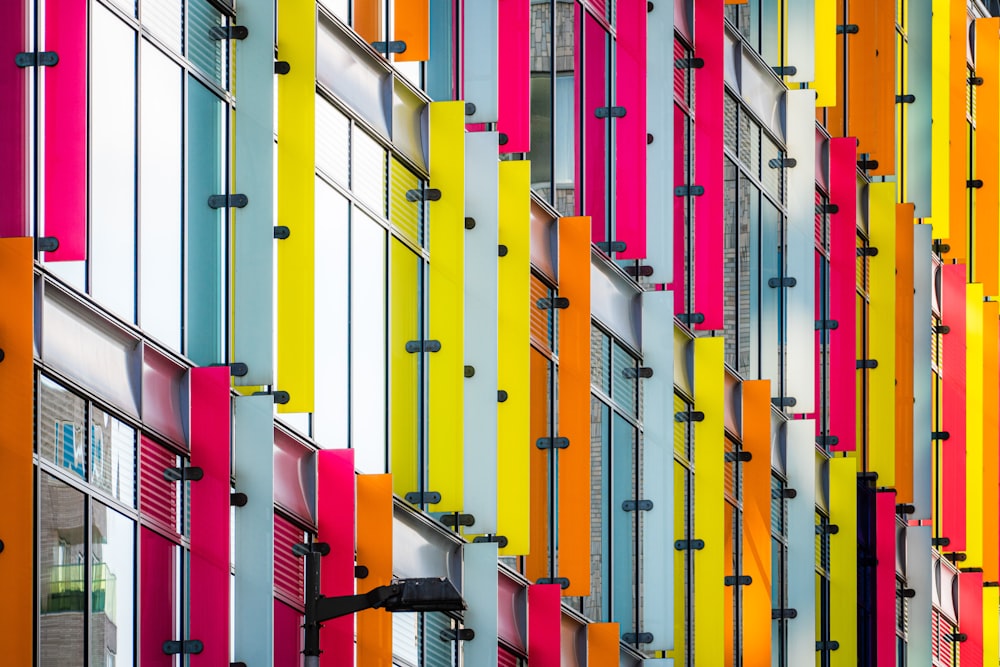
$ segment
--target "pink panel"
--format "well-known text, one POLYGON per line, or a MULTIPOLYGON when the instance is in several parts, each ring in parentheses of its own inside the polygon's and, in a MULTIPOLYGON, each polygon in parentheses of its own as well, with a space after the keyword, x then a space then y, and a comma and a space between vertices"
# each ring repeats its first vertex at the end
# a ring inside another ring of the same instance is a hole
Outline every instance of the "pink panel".
POLYGON ((626 108, 626 116, 615 119, 616 181, 616 240, 626 242, 626 250, 616 255, 617 259, 641 259, 646 257, 646 156, 647 137, 646 116, 646 86, 647 0, 617 0, 617 60, 616 105, 626 108))
POLYGON ((595 111, 610 104, 606 92, 607 73, 606 68, 606 30, 590 15, 585 13, 584 58, 584 158, 585 162, 584 205, 584 215, 590 216, 592 221, 592 242, 606 242, 607 168, 607 134, 609 126, 608 119, 596 118, 595 111))
POLYGON ((15 54, 27 50, 25 0, 7 0, 4 9, 4 19, 0 23, 0 52, 6 60, 0 70, 0 90, 4 91, 4 101, 0 109, 0 153, 3 157, 2 168, 0 172, 0 200, 5 203, 0 211, 0 237, 19 237, 27 235, 26 186, 27 165, 26 160, 26 101, 28 77, 33 70, 11 66, 15 54))
POLYGON ((950 539, 947 551, 964 551, 966 547, 966 411, 966 290, 965 286, 966 266, 959 264, 947 264, 942 267, 942 325, 950 327, 950 333, 942 335, 942 419, 941 430, 949 434, 948 440, 940 441, 941 452, 940 536, 950 539))
POLYGON ((877 561, 875 577, 876 607, 876 667, 895 667, 895 646, 896 604, 895 579, 895 491, 876 493, 876 557, 877 561))
POLYGON ((723 0, 699 0, 695 5, 695 33, 694 56, 704 60, 705 66, 695 70, 695 184, 704 187, 704 195, 693 197, 695 217, 695 278, 694 311, 704 315, 704 321, 694 326, 699 329, 710 330, 723 329, 723 132, 724 128, 723 109, 724 51, 723 0))
POLYGON ((961 667, 984 667, 983 574, 983 572, 960 572, 959 577, 959 632, 967 635, 967 640, 960 644, 960 657, 961 667))
MULTIPOLYGON (((689 313, 686 286, 686 277, 690 263, 686 261, 685 226, 685 198, 674 196, 674 228, 673 259, 674 269, 673 282, 667 286, 675 292, 674 302, 675 314, 689 313)), ((674 104, 674 187, 686 185, 687 179, 685 172, 685 129, 687 116, 679 105, 674 104)))
POLYGON ((829 331, 830 379, 829 423, 830 435, 838 437, 838 443, 830 448, 834 451, 854 451, 856 447, 855 427, 856 411, 856 221, 856 138, 832 138, 829 145, 830 161, 830 178, 829 203, 838 207, 836 213, 830 215, 830 318, 838 322, 838 329, 829 331))
POLYGON ((144 347, 143 352, 142 393, 142 417, 144 425, 148 425, 177 444, 184 445, 188 444, 184 429, 186 406, 185 385, 184 380, 185 368, 150 347, 144 347))
MULTIPOLYGON (((355 594, 355 512, 356 504, 354 450, 342 450, 325 450, 318 453, 318 490, 317 494, 318 540, 329 544, 331 552, 321 560, 321 593, 327 597, 355 594)), ((348 667, 354 665, 354 615, 326 621, 321 631, 321 666, 326 667, 348 667)))
POLYGON ((528 661, 531 667, 560 667, 561 661, 560 632, 560 588, 558 584, 528 585, 528 661))
MULTIPOLYGON (((174 667, 173 657, 163 653, 163 642, 179 639, 174 623, 177 605, 175 581, 177 577, 177 549, 175 545, 150 529, 144 527, 140 529, 139 585, 139 610, 141 618, 139 644, 140 663, 145 667, 174 667)), ((227 588, 225 599, 228 608, 229 593, 227 588)), ((229 637, 228 622, 225 637, 229 637)))
POLYGON ((308 524, 314 521, 310 500, 315 484, 315 479, 313 451, 281 430, 275 428, 273 461, 274 469, 274 488, 275 502, 281 507, 301 519, 308 524))
POLYGON ((525 606, 526 596, 522 585, 499 572, 498 577, 498 636, 512 646, 523 651, 526 646, 523 635, 526 611, 525 606))
POLYGON ((45 235, 57 237, 60 245, 57 251, 45 254, 48 261, 73 261, 86 259, 87 106, 87 0, 47 0, 45 14, 45 50, 57 52, 59 59, 58 66, 44 68, 45 113, 44 127, 45 139, 45 235))
POLYGON ((500 152, 528 152, 530 148, 530 8, 528 0, 498 0, 498 18, 499 22, 498 41, 499 60, 498 73, 500 95, 498 102, 499 119, 497 125, 497 131, 507 136, 507 143, 500 147, 500 152))
POLYGON ((203 640, 204 651, 191 656, 191 667, 223 664, 229 659, 230 569, 230 443, 231 412, 230 407, 230 369, 223 367, 195 368, 190 371, 191 408, 190 413, 191 443, 191 465, 202 468, 204 475, 201 480, 190 484, 191 507, 190 528, 191 551, 190 574, 191 589, 190 638, 203 640))
POLYGON ((274 667, 302 667, 302 658, 301 654, 303 634, 301 627, 304 619, 299 611, 278 600, 274 600, 274 667))

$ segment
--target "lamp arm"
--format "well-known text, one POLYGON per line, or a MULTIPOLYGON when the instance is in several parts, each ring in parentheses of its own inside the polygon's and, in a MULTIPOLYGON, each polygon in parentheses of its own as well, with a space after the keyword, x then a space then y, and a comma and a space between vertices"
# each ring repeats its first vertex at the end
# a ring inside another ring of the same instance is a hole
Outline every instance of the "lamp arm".
POLYGON ((316 622, 321 623, 327 620, 348 615, 371 608, 377 608, 383 606, 385 602, 400 593, 400 587, 396 585, 379 586, 366 593, 349 596, 325 597, 319 597, 316 601, 316 622))

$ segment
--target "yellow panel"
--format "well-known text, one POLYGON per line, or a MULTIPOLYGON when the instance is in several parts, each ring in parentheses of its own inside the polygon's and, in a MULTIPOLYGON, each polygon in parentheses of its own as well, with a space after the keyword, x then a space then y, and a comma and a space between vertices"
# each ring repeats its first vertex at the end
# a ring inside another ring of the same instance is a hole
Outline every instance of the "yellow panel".
POLYGON ((839 650, 830 652, 832 667, 857 667, 857 459, 850 457, 835 457, 829 463, 830 522, 838 526, 839 532, 830 535, 830 635, 840 643, 839 650))
POLYGON ((430 188, 440 190, 441 199, 429 203, 430 291, 429 338, 441 342, 441 351, 427 354, 429 369, 429 491, 441 493, 441 501, 432 508, 436 511, 449 512, 461 511, 463 498, 463 394, 464 366, 463 345, 464 289, 464 101, 431 103, 429 112, 430 166, 430 188))
POLYGON ((508 545, 499 551, 500 555, 523 555, 529 553, 530 533, 530 459, 531 449, 530 426, 530 311, 524 306, 530 301, 530 163, 526 161, 502 161, 499 165, 499 243, 507 247, 507 254, 499 260, 498 345, 498 389, 507 391, 507 399, 498 404, 497 451, 498 500, 497 511, 498 532, 508 538, 508 545))
MULTIPOLYGON (((704 420, 694 425, 695 475, 694 501, 696 509, 693 537, 704 541, 704 548, 694 552, 694 568, 695 628, 717 628, 725 598, 724 575, 724 429, 724 368, 723 364, 724 338, 698 338, 694 340, 694 409, 704 413, 704 420)), ((700 631, 695 633, 695 654, 700 665, 724 665, 724 643, 720 642, 717 633, 700 631)))
POLYGON ((878 254, 870 259, 869 358, 878 362, 878 367, 867 371, 869 380, 869 469, 877 472, 879 485, 893 487, 895 483, 895 305, 896 298, 895 247, 896 226, 895 183, 872 183, 869 187, 869 213, 870 245, 878 249, 878 254))
POLYGON ((836 0, 815 0, 815 81, 809 86, 817 91, 816 107, 828 107, 837 105, 838 94, 836 82, 837 67, 836 56, 836 0))
MULTIPOLYGON (((392 475, 358 475, 356 479, 357 489, 357 563, 368 568, 368 576, 365 580, 366 590, 391 583, 392 576, 392 530, 393 520, 392 475)), ((366 667, 392 667, 392 622, 390 613, 383 609, 368 609, 357 614, 357 663, 366 667)))
POLYGON ((985 445, 1000 442, 1000 425, 997 420, 1000 407, 998 380, 1000 373, 998 354, 1000 354, 1000 304, 991 301, 983 303, 983 375, 984 379, 982 396, 983 406, 983 495, 982 499, 983 513, 983 571, 985 581, 997 581, 1000 568, 998 551, 1000 547, 1000 480, 1000 454, 997 447, 985 445))
POLYGON ((984 665, 991 666, 997 662, 997 657, 1000 652, 1000 636, 998 636, 998 627, 1000 612, 1000 589, 993 587, 984 587, 983 592, 983 647, 984 665))
MULTIPOLYGON (((674 550, 674 617, 675 621, 674 636, 674 651, 667 651, 667 657, 674 658, 675 664, 679 667, 685 664, 684 659, 686 652, 687 598, 686 569, 685 565, 686 551, 674 550)), ((686 483, 688 471, 681 463, 675 460, 674 471, 674 539, 680 540, 686 539, 686 483)), ((683 411, 686 407, 679 398, 675 397, 675 412, 683 411)), ((684 424, 678 422, 675 426, 675 434, 685 428, 684 424)), ((679 438, 683 441, 683 435, 679 438)), ((679 437, 675 435, 675 440, 679 437)))
POLYGON ((949 181, 950 163, 950 137, 949 132, 950 114, 949 91, 950 17, 952 0, 932 0, 932 134, 931 151, 932 161, 935 167, 932 173, 932 204, 930 221, 933 225, 933 237, 937 239, 947 238, 949 234, 949 219, 950 197, 949 181))
POLYGON ((0 431, 0 481, 4 494, 4 510, 0 515, 0 537, 5 545, 0 557, 0 575, 4 583, 4 603, 0 609, 0 639, 4 647, 5 665, 32 665, 33 587, 32 569, 34 564, 32 435, 33 429, 33 240, 29 238, 5 238, 0 240, 0 322, 0 344, 6 356, 0 366, 0 402, 3 406, 3 427, 0 431))
POLYGON ((395 493, 402 496, 419 489, 419 374, 420 355, 407 352, 405 348, 406 342, 420 339, 420 324, 417 286, 419 282, 419 258, 399 240, 393 238, 390 245, 390 450, 395 493))
MULTIPOLYGON (((983 286, 977 283, 966 285, 966 467, 966 559, 962 567, 983 567, 983 423, 983 286)), ((996 382, 997 378, 993 377, 991 382, 996 382)))
MULTIPOLYGON (((315 368, 314 337, 315 245, 314 241, 315 201, 315 118, 316 0, 284 0, 278 3, 278 58, 291 64, 289 73, 278 77, 277 224, 289 227, 290 237, 277 242, 277 389, 288 392, 291 400, 277 408, 282 413, 312 412, 314 408, 314 380, 315 368)), ((246 193, 252 206, 254 193, 246 193)))

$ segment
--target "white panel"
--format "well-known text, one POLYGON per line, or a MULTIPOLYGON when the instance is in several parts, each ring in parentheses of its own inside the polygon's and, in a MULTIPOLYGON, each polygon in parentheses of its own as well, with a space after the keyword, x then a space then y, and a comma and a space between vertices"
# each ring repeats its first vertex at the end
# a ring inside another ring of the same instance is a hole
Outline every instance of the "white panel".
POLYGON ((647 41, 647 132, 654 139, 647 147, 646 193, 647 201, 647 263, 653 267, 653 281, 659 283, 673 283, 673 231, 674 135, 673 120, 674 116, 673 87, 663 83, 673 79, 674 69, 673 39, 660 38, 674 34, 673 8, 667 2, 655 2, 647 16, 647 30, 650 37, 647 41))
POLYGON ((931 526, 907 526, 906 531, 907 570, 906 575, 907 587, 915 590, 915 596, 907 601, 909 626, 906 667, 925 667, 931 664, 931 612, 933 587, 931 533, 931 526))
POLYGON ((464 558, 464 580, 462 596, 468 606, 464 614, 464 626, 476 632, 474 640, 461 642, 465 664, 480 667, 496 667, 498 661, 497 642, 498 626, 497 543, 470 543, 463 546, 464 558))
POLYGON ((796 68, 796 74, 788 76, 790 82, 812 82, 815 76, 815 0, 788 0, 787 7, 787 37, 788 53, 785 64, 796 68))
POLYGON ((930 389, 931 385, 931 329, 932 267, 930 259, 932 238, 932 226, 920 224, 914 226, 914 265, 913 381, 914 402, 913 417, 913 502, 915 510, 910 519, 931 519, 932 485, 931 477, 932 463, 931 420, 932 410, 930 389))
POLYGON ((471 532, 496 534, 497 530, 497 472, 495 466, 485 463, 497 461, 498 306, 498 133, 468 133, 465 144, 466 186, 465 215, 475 221, 475 226, 465 231, 465 285, 464 338, 465 364, 474 368, 474 376, 464 379, 464 441, 466 446, 464 461, 464 511, 476 517, 471 532))
POLYGON ((796 609, 797 617, 788 621, 788 665, 813 665, 816 656, 815 609, 816 600, 815 577, 815 420, 807 419, 787 421, 784 426, 788 488, 795 490, 796 496, 787 501, 788 549, 788 608, 796 609))
POLYGON ((466 102, 475 104, 475 112, 467 116, 467 123, 495 123, 498 119, 498 4, 496 0, 466 0, 464 7, 464 97, 466 102))
POLYGON ((807 414, 815 411, 815 232, 815 91, 801 89, 788 91, 786 95, 787 143, 787 157, 796 160, 796 165, 787 169, 788 206, 787 275, 795 279, 795 286, 786 288, 787 317, 786 362, 786 395, 795 398, 796 404, 791 409, 792 413, 807 414))
POLYGON ((650 291, 642 294, 642 365, 652 369, 653 376, 643 380, 643 488, 639 497, 653 502, 652 509, 641 513, 643 566, 642 624, 641 632, 653 633, 653 642, 644 646, 645 650, 672 650, 674 646, 673 630, 674 626, 674 554, 672 546, 674 510, 673 407, 673 330, 674 294, 669 291, 650 291))

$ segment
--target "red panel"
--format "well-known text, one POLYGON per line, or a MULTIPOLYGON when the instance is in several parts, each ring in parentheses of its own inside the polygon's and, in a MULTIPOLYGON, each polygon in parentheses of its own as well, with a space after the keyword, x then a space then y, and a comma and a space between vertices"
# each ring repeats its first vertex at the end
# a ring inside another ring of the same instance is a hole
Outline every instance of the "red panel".
POLYGON ((5 203, 0 212, 0 237, 27 237, 26 182, 27 167, 26 144, 27 129, 26 116, 27 78, 32 70, 11 66, 14 54, 27 50, 25 0, 8 0, 5 4, 3 21, 0 21, 0 51, 7 60, 0 70, 0 90, 4 91, 4 101, 0 111, 0 154, 3 158, 0 174, 0 200, 5 203))
POLYGON ((160 528, 180 537, 177 531, 177 482, 167 482, 163 476, 163 470, 176 466, 177 456, 164 447, 142 435, 140 446, 140 509, 143 519, 152 521, 160 528))
POLYGON ((560 619, 560 588, 558 584, 528 585, 528 661, 531 667, 560 667, 561 662, 560 619))
POLYGON ((302 658, 301 654, 303 635, 301 627, 304 619, 299 611, 278 600, 274 600, 274 667, 302 667, 302 658))
MULTIPOLYGON (((961 667, 984 667, 984 628, 983 605, 983 572, 960 572, 959 577, 959 632, 967 635, 966 641, 960 644, 960 659, 961 667)), ((992 662, 996 662, 995 656, 992 662)))
MULTIPOLYGON (((354 450, 325 450, 318 453, 318 491, 317 495, 318 539, 330 545, 330 554, 322 559, 321 572, 321 593, 328 597, 355 594, 355 483, 354 450)), ((321 633, 321 645, 323 649, 321 660, 322 667, 348 667, 354 665, 354 616, 347 616, 324 623, 321 633)))
POLYGON ((830 318, 838 322, 837 329, 829 331, 830 378, 829 435, 838 437, 838 443, 830 448, 834 451, 854 451, 856 447, 855 421, 856 417, 856 312, 855 307, 856 285, 856 141, 853 137, 831 139, 829 144, 830 162, 830 204, 837 207, 837 212, 830 215, 830 318))
POLYGON ((591 16, 585 13, 584 56, 584 160, 584 215, 591 216, 592 228, 592 241, 597 242, 607 241, 606 235, 607 215, 607 134, 609 127, 608 119, 596 118, 595 110, 609 105, 606 90, 607 75, 606 68, 606 30, 591 16))
POLYGON ((695 277, 694 312, 703 314, 704 322, 695 325, 697 329, 710 330, 723 329, 723 142, 724 122, 723 111, 724 51, 723 0, 699 0, 695 5, 695 33, 694 56, 704 60, 704 67, 695 70, 695 184, 704 187, 704 195, 694 197, 695 251, 695 277))
POLYGON ((223 664, 229 659, 230 523, 230 429, 231 423, 230 400, 230 371, 228 367, 195 368, 190 371, 190 394, 191 464, 202 469, 205 477, 190 486, 191 510, 190 527, 191 555, 190 568, 191 596, 190 637, 204 639, 204 651, 191 657, 191 667, 223 664))
POLYGON ((45 196, 45 235, 56 237, 60 244, 57 251, 45 254, 48 261, 73 261, 86 259, 87 106, 87 0, 47 0, 45 14, 45 50, 57 52, 59 59, 58 66, 44 68, 45 115, 44 125, 45 141, 45 196))
POLYGON ((617 29, 616 96, 615 105, 626 108, 626 115, 615 120, 616 240, 626 242, 626 251, 617 254, 617 259, 641 259, 646 257, 646 187, 647 151, 646 94, 647 0, 617 0, 617 29))
POLYGON ((960 264, 942 265, 942 324, 950 328, 949 333, 942 335, 942 430, 949 434, 948 440, 940 441, 941 455, 940 473, 942 480, 940 492, 940 535, 949 539, 948 551, 964 551, 966 547, 966 292, 965 283, 966 267, 960 264))
POLYGON ((499 98, 497 132, 507 135, 507 143, 499 147, 501 152, 528 152, 530 147, 530 8, 528 0, 498 0, 498 50, 500 55, 498 64, 499 98))
POLYGON ((896 603, 895 580, 895 491, 879 492, 876 497, 876 557, 877 561, 875 577, 876 599, 876 667, 895 667, 895 649, 896 603))
MULTIPOLYGON (((177 546, 148 528, 142 527, 140 531, 139 585, 139 610, 141 619, 139 645, 140 663, 145 667, 174 667, 174 658, 163 653, 164 641, 177 640, 175 622, 177 607, 177 546)), ((228 607, 229 593, 227 589, 225 599, 228 607)), ((213 637, 204 640, 207 647, 213 637)), ((228 624, 224 637, 229 637, 228 624)))
POLYGON ((303 530, 284 517, 276 514, 274 518, 274 590, 275 596, 290 605, 304 609, 304 558, 293 554, 293 546, 303 542, 304 536, 303 530))

